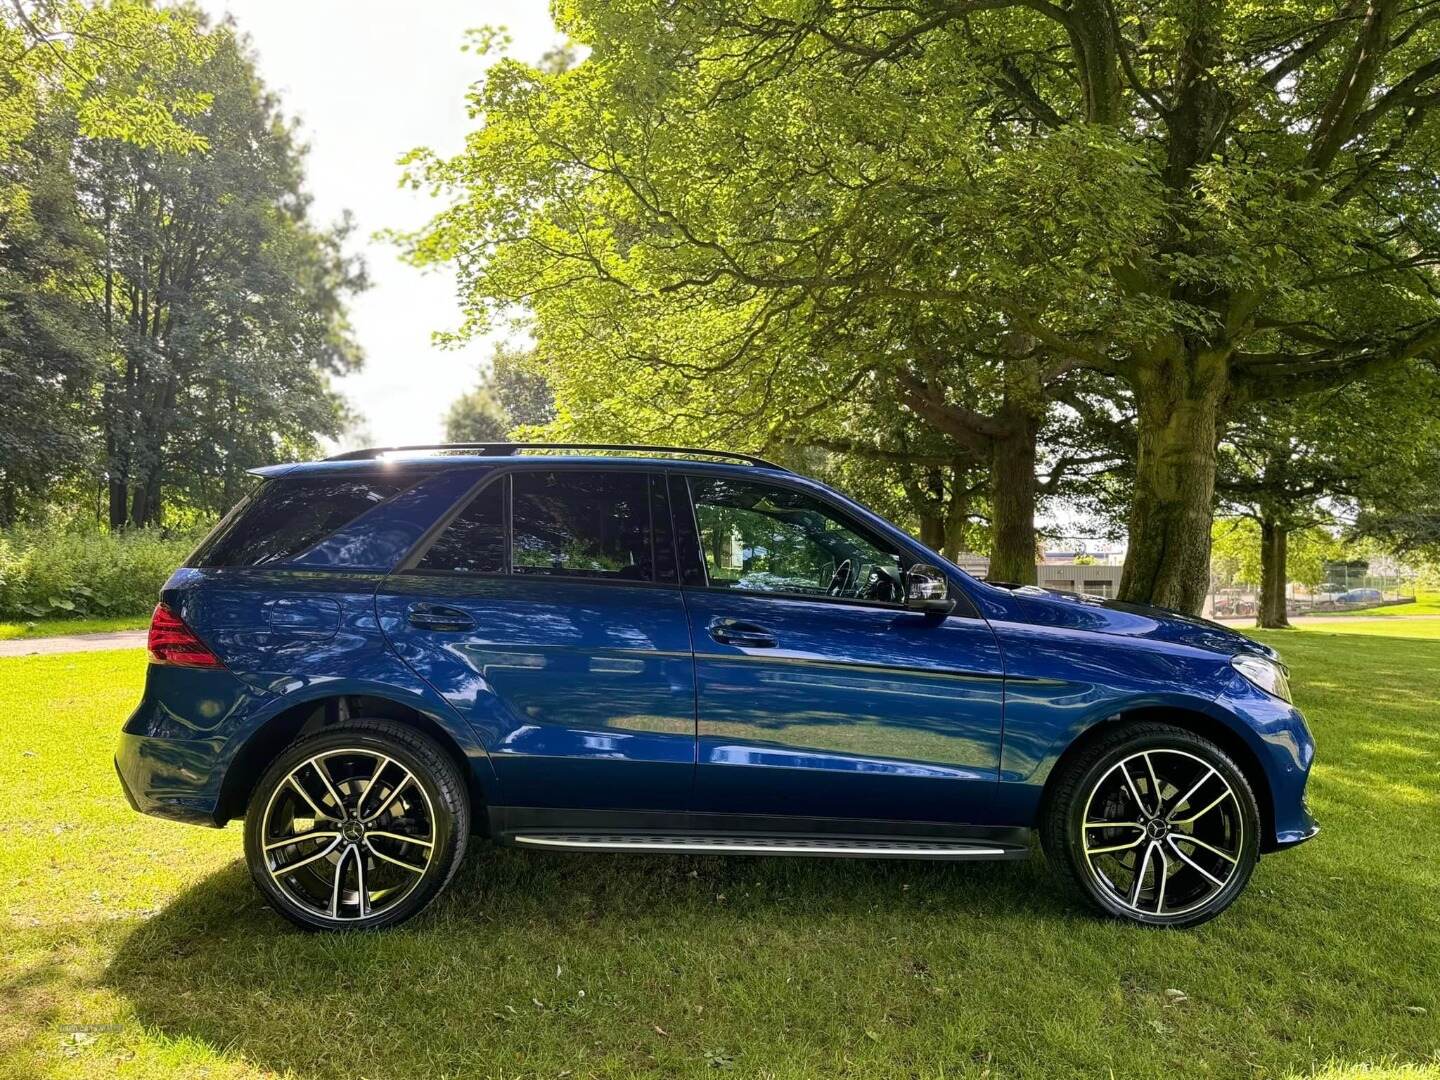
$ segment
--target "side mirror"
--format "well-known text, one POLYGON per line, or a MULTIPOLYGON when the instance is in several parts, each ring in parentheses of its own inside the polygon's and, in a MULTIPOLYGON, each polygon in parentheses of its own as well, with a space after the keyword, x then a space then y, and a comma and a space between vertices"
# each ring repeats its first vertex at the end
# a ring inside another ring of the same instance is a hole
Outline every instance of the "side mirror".
POLYGON ((945 574, 937 567, 924 563, 911 566, 905 573, 905 605, 907 609, 931 614, 948 615, 954 608, 957 602, 949 596, 949 582, 945 574))

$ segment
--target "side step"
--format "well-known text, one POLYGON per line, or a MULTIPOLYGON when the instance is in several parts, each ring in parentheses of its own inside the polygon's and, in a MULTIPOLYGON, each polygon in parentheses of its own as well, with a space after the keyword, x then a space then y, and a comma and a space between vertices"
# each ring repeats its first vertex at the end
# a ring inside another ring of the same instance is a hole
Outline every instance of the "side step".
POLYGON ((1026 858, 1030 852, 1027 847, 997 845, 982 841, 942 840, 876 836, 859 837, 837 836, 737 835, 665 833, 618 833, 532 832, 510 836, 510 841, 518 846, 575 850, 687 854, 746 854, 750 855, 951 860, 985 860, 1026 858))

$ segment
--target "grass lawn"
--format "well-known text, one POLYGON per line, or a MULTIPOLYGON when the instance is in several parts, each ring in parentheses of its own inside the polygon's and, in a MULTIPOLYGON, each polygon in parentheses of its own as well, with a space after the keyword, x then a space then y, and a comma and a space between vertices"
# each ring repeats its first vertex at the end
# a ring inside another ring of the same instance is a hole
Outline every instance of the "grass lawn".
POLYGON ((1311 798, 1325 831, 1309 846, 1262 862, 1247 894, 1221 919, 1192 932, 1143 931, 1096 919, 1060 889, 1038 857, 1026 863, 968 864, 560 855, 476 846, 451 891, 411 928, 377 937, 304 936, 264 909, 240 861, 241 835, 168 824, 129 812, 109 763, 114 734, 141 686, 142 653, 127 651, 0 660, 0 938, 0 1077, 67 1077, 753 1077, 1440 1077, 1440 619, 1325 625, 1265 636, 1283 649, 1321 747, 1311 798))
POLYGON ((0 621, 0 641, 77 634, 125 630, 144 629, 149 625, 150 617, 148 613, 143 615, 66 619, 51 619, 20 621, 0 621))

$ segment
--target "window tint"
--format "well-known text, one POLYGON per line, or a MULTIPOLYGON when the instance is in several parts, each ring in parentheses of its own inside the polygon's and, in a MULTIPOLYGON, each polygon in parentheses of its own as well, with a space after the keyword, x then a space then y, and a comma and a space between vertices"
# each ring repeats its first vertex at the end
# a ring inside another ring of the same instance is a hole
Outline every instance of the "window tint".
POLYGON ((451 523, 432 546, 419 564, 417 569, 473 573, 503 573, 505 568, 504 501, 506 482, 503 477, 488 484, 451 523))
POLYGON ((369 510, 408 487, 415 481, 353 475, 270 480, 263 484, 205 540, 190 562, 196 567, 253 566, 279 561, 299 554, 369 510))
POLYGON ((515 573, 559 575, 653 581, 653 554, 650 523, 648 474, 565 471, 525 472, 512 475, 512 568, 515 573))
POLYGON ((837 509, 803 492, 767 484, 721 478, 689 478, 701 553, 710 586, 805 596, 826 595, 897 603, 903 596, 899 553, 844 518, 837 509))

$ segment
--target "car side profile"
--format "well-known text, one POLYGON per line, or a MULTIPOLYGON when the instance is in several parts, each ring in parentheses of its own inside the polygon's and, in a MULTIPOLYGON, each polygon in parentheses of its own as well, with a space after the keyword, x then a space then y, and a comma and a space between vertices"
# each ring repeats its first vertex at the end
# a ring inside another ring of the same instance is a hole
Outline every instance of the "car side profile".
POLYGON ((1261 854, 1300 844, 1318 831, 1303 798, 1315 748, 1275 652, 1219 625, 1164 610, 976 580, 880 517, 820 483, 747 455, 657 447, 470 444, 376 449, 255 470, 261 480, 164 585, 152 624, 145 694, 123 729, 115 762, 131 806, 150 815, 215 826, 243 817, 246 858, 256 885, 276 911, 306 929, 383 928, 415 916, 449 884, 473 835, 532 849, 973 860, 1026 858, 1037 835, 1049 861, 1102 912, 1143 925, 1190 926, 1216 916, 1242 892, 1261 854))

